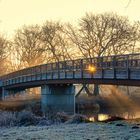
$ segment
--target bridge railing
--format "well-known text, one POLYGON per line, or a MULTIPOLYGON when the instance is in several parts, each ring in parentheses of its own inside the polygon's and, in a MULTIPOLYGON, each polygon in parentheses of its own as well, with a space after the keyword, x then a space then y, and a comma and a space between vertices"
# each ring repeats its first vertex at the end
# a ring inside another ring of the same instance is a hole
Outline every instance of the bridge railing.
POLYGON ((6 75, 1 77, 0 78, 3 81, 9 81, 16 80, 18 81, 18 78, 22 80, 22 78, 27 77, 32 75, 34 76, 38 76, 39 78, 39 75, 44 74, 50 75, 50 79, 54 77, 53 76, 57 74, 59 78, 62 73, 65 74, 69 72, 70 74, 70 71, 73 75, 74 76, 77 74, 74 74, 80 72, 82 79, 82 74, 86 71, 88 71, 88 66, 91 65, 95 66, 97 69, 97 71, 110 70, 114 70, 113 72, 115 73, 115 69, 116 71, 119 70, 123 70, 129 73, 129 69, 140 69, 140 54, 125 54, 127 55, 106 56, 93 58, 83 59, 74 60, 62 61, 54 63, 45 64, 32 67, 17 71, 6 75))

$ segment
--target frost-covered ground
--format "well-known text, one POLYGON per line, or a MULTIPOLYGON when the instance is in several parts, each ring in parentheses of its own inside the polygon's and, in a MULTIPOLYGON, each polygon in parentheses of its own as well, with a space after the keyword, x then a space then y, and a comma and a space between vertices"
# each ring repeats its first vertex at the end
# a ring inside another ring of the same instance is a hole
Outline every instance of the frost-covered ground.
POLYGON ((35 126, 21 127, 1 128, 0 131, 0 140, 122 140, 140 140, 140 124, 139 122, 131 123, 133 122, 115 121, 113 122, 107 122, 109 123, 101 122, 88 123, 74 124, 63 124, 47 126, 35 126))

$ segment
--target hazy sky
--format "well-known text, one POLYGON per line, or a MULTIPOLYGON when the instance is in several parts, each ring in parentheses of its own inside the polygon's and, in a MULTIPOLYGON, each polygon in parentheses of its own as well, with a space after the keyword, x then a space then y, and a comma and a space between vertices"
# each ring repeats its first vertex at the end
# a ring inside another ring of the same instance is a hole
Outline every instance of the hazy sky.
POLYGON ((136 20, 140 20, 140 0, 130 0, 131 1, 128 7, 127 5, 129 1, 129 0, 0 0, 0 31, 1 31, 9 35, 13 33, 15 29, 20 28, 22 25, 27 24, 25 25, 32 24, 40 23, 39 24, 43 23, 47 20, 53 20, 68 21, 74 23, 78 22, 78 20, 81 16, 85 15, 86 12, 99 13, 111 11, 116 12, 121 15, 125 15, 129 17, 131 21, 136 20))

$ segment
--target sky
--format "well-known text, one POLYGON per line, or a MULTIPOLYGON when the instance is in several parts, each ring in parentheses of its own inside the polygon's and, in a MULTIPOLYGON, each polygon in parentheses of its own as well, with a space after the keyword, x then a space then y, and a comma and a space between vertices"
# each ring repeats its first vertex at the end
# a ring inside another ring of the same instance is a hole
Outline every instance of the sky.
POLYGON ((128 16, 128 18, 132 21, 137 20, 135 21, 140 20, 140 0, 0 0, 0 32, 1 32, 8 35, 6 36, 12 36, 16 29, 20 28, 24 25, 38 24, 42 24, 46 21, 48 20, 52 20, 56 21, 58 20, 62 22, 70 22, 73 24, 78 23, 79 19, 83 16, 84 16, 86 12, 91 12, 96 14, 99 13, 108 12, 112 12, 112 11, 119 14, 120 15, 128 16))

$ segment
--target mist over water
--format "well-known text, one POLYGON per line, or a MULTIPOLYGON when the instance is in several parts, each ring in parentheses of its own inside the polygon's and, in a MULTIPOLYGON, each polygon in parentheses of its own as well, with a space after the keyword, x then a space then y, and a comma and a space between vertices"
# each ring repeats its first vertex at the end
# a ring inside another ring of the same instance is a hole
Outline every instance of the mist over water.
POLYGON ((89 116, 91 120, 92 119, 95 120, 95 119, 93 116, 100 118, 100 116, 104 118, 109 118, 111 116, 118 117, 126 119, 131 119, 140 118, 140 95, 138 94, 139 90, 139 88, 137 87, 130 87, 128 88, 124 86, 105 85, 100 85, 100 94, 99 96, 95 96, 89 97, 81 95, 76 101, 78 107, 76 108, 78 111, 78 113, 81 113, 89 116), (126 90, 129 89, 129 92, 126 90), (108 114, 108 117, 107 116, 108 114))
MULTIPOLYGON (((140 97, 130 96, 127 95, 125 90, 123 90, 119 87, 111 85, 106 86, 102 85, 101 84, 101 88, 103 93, 98 97, 92 96, 94 97, 83 97, 81 101, 78 98, 77 101, 78 102, 82 103, 80 104, 85 104, 86 101, 86 109, 84 108, 82 113, 84 114, 84 112, 88 110, 90 114, 97 114, 95 115, 102 113, 106 114, 110 116, 116 116, 128 119, 140 118, 140 97)), ((18 108, 22 109, 23 108, 28 104, 32 104, 32 102, 39 101, 41 96, 39 90, 36 94, 33 90, 32 92, 19 93, 14 95, 8 96, 5 100, 0 102, 0 109, 5 109, 14 110, 14 108, 18 108)))
POLYGON ((40 96, 42 96, 38 93, 40 92, 34 92, 34 90, 32 91, 33 90, 29 91, 18 93, 14 95, 10 95, 6 97, 5 98, 3 101, 0 101, 0 109, 5 110, 13 111, 20 110, 24 109, 27 105, 32 104, 32 103, 40 100, 40 96))
POLYGON ((139 118, 140 116, 140 98, 134 96, 130 96, 126 95, 125 91, 121 90, 116 86, 115 86, 110 85, 106 87, 111 91, 105 96, 101 98, 103 98, 103 100, 105 100, 107 108, 108 108, 108 111, 110 114, 120 116, 126 119, 128 119, 139 118))

